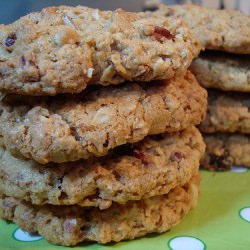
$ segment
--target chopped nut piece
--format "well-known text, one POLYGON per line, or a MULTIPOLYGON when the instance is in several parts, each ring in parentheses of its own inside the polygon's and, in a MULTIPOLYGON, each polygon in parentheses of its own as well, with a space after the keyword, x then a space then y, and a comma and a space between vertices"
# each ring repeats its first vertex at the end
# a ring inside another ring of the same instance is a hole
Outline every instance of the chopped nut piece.
POLYGON ((66 15, 62 17, 62 19, 65 25, 66 25, 74 29, 77 29, 73 21, 69 16, 66 15))

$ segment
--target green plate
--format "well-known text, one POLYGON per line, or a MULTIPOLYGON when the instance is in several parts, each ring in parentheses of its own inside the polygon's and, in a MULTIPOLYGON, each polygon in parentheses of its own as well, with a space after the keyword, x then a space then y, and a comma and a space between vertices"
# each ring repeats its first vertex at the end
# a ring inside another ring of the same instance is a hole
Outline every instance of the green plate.
MULTIPOLYGON (((236 167, 232 171, 223 173, 219 172, 211 173, 213 172, 202 171, 201 195, 198 206, 185 217, 183 219, 180 224, 168 232, 161 234, 152 234, 135 240, 105 245, 94 244, 90 243, 71 248, 75 249, 98 250, 109 250, 113 249, 126 250, 165 250, 169 249, 178 250, 200 250, 204 249, 221 250, 250 250, 250 172, 247 168, 241 167, 236 167)), ((42 238, 30 235, 21 231, 15 224, 0 220, 0 250, 11 250, 15 249, 24 250, 44 250, 65 249, 66 247, 52 245, 42 238)))

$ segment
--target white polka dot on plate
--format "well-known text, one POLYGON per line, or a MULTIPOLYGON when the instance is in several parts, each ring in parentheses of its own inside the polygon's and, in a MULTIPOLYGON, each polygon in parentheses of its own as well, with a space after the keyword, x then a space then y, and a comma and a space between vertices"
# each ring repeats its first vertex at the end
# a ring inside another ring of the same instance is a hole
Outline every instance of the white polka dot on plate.
POLYGON ((250 222, 250 207, 244 207, 246 208, 242 208, 240 211, 240 217, 245 220, 245 221, 250 222))
POLYGON ((44 238, 39 235, 35 235, 34 233, 34 235, 27 232, 23 231, 19 228, 13 233, 13 236, 16 240, 26 242, 36 241, 41 239, 44 238))
POLYGON ((244 166, 234 166, 233 168, 232 166, 231 172, 238 173, 243 173, 248 171, 248 168, 244 166))
POLYGON ((171 250, 202 250, 206 249, 206 247, 204 243, 200 240, 197 238, 189 236, 178 236, 171 239, 170 239, 169 243, 168 243, 171 250))

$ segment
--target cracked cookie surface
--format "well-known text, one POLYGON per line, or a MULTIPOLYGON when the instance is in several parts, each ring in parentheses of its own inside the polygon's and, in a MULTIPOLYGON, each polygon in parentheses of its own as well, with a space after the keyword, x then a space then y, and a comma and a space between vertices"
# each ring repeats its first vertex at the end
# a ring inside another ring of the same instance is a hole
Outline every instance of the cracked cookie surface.
POLYGON ((79 95, 65 95, 54 97, 35 97, 15 95, 4 96, 0 107, 0 143, 15 155, 33 159, 43 164, 50 162, 56 162, 60 163, 82 159, 86 159, 92 156, 102 156, 107 154, 108 150, 124 144, 137 142, 143 139, 146 135, 180 131, 192 125, 198 125, 204 117, 206 112, 207 96, 206 90, 200 87, 193 75, 188 72, 184 77, 177 77, 171 80, 147 84, 129 83, 124 85, 103 87, 87 91, 79 95))
POLYGON ((250 57, 245 55, 239 55, 226 53, 207 51, 205 53, 201 53, 199 57, 192 62, 190 69, 196 77, 198 81, 203 87, 208 88, 215 88, 227 91, 231 91, 250 92, 250 57))
POLYGON ((60 93, 79 93, 89 84, 99 84, 103 85, 116 84, 126 81, 145 81, 169 79, 177 75, 184 75, 193 58, 199 55, 200 43, 191 35, 189 30, 181 19, 160 17, 149 13, 131 13, 118 9, 114 11, 102 11, 81 6, 73 7, 60 6, 46 8, 39 12, 32 13, 21 18, 12 24, 0 26, 0 91, 32 95, 54 95, 60 93))
POLYGON ((168 17, 175 16, 183 18, 185 20, 189 27, 200 41, 204 48, 214 50, 220 50, 234 53, 239 54, 250 54, 250 16, 246 15, 240 11, 232 10, 223 10, 209 9, 196 5, 181 5, 169 6, 161 5, 157 13, 168 17))
POLYGON ((28 201, 39 205, 48 203, 56 205, 70 205, 77 204, 81 206, 95 206, 101 209, 106 209, 114 203, 118 203, 123 204, 130 200, 138 200, 143 199, 157 195, 168 193, 170 189, 184 184, 194 175, 198 172, 200 160, 203 156, 205 150, 205 146, 200 133, 197 128, 191 127, 181 132, 151 136, 146 137, 143 141, 132 145, 124 145, 109 153, 106 157, 71 163, 42 165, 30 160, 18 159, 2 148, 0 150, 0 192, 10 196, 28 201))
POLYGON ((34 206, 29 203, 9 197, 3 196, 0 199, 0 216, 1 218, 13 221, 24 230, 30 232, 37 232, 47 239, 51 243, 68 246, 72 246, 84 241, 96 241, 103 244, 107 243, 111 241, 117 242, 127 239, 133 239, 144 235, 148 233, 156 232, 161 233, 168 230, 180 222, 181 218, 189 212, 191 208, 196 206, 199 195, 199 176, 195 176, 183 186, 176 187, 167 194, 153 197, 135 202, 133 201, 129 202, 124 205, 115 204, 107 210, 100 210, 96 208, 87 209, 77 206, 34 206))
POLYGON ((206 151, 205 156, 202 162, 201 167, 210 170, 214 170, 223 171, 231 169, 233 166, 238 165, 243 166, 250 167, 250 136, 242 134, 217 134, 205 135, 204 133, 204 138, 206 146, 206 151))
POLYGON ((237 132, 250 134, 250 105, 249 94, 245 93, 233 92, 225 92, 217 90, 213 90, 209 89, 208 92, 208 106, 207 113, 205 118, 199 126, 200 130, 205 133, 225 132, 232 133, 237 132))

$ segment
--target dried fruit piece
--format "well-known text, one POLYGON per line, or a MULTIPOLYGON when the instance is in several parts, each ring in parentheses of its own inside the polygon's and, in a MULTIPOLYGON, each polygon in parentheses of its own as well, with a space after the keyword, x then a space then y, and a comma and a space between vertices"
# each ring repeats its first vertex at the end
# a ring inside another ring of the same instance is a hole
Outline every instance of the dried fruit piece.
POLYGON ((154 30, 154 36, 158 41, 163 42, 163 39, 166 38, 170 40, 171 38, 173 42, 174 40, 175 42, 175 36, 173 34, 172 35, 170 31, 164 28, 157 26, 156 26, 154 30))
POLYGON ((148 166, 149 163, 148 162, 146 159, 146 157, 144 153, 138 150, 134 150, 133 155, 135 157, 141 160, 142 164, 145 164, 143 165, 148 166))
POLYGON ((22 55, 19 60, 19 65, 20 63, 21 68, 24 68, 25 64, 26 66, 27 61, 25 57, 25 56, 22 55))
POLYGON ((172 161, 180 162, 184 157, 184 155, 180 152, 175 152, 171 154, 170 159, 172 161))
POLYGON ((5 45, 8 47, 12 46, 15 42, 17 38, 16 35, 17 34, 11 34, 11 35, 7 37, 5 41, 5 45))
POLYGON ((202 165, 203 167, 212 171, 216 170, 217 171, 223 171, 230 170, 233 166, 233 160, 230 156, 229 152, 226 150, 225 150, 222 155, 210 154, 209 160, 209 164, 204 164, 202 165))

